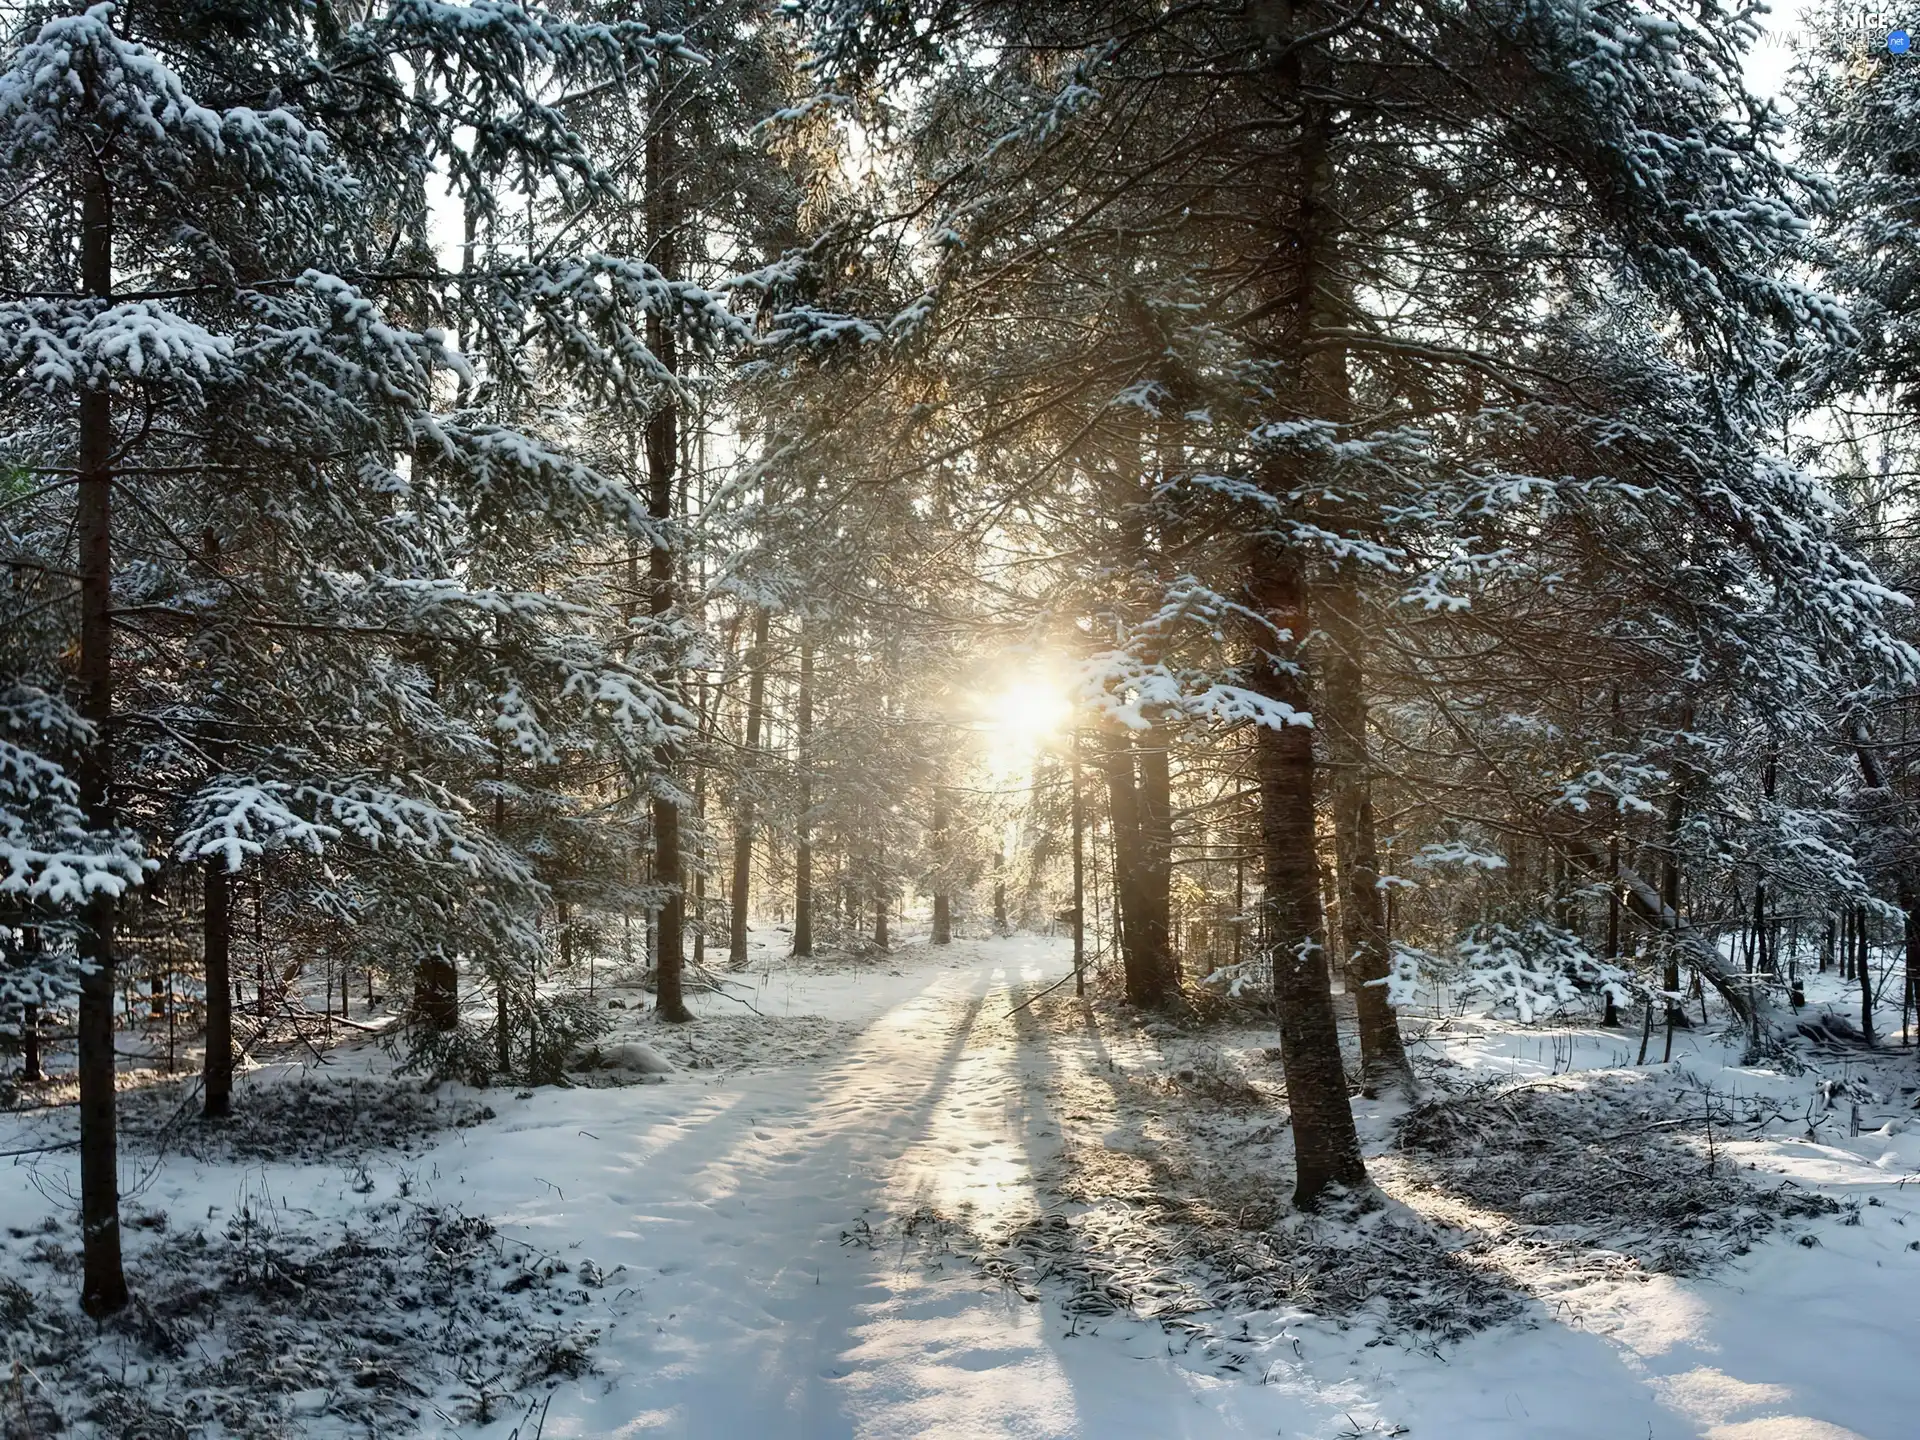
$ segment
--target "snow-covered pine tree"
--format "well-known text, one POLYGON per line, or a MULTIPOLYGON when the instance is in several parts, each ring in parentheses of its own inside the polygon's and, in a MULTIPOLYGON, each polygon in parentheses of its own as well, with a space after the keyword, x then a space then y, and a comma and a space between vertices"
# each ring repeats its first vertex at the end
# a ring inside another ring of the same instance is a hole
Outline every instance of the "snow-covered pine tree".
MULTIPOLYGON (((541 765, 561 750, 555 732, 592 736, 634 777, 683 722, 678 706, 618 650, 619 608, 606 594, 570 586, 570 556, 660 534, 637 493, 552 442, 498 422, 470 399, 485 383, 433 326, 500 326, 587 392, 621 396, 672 380, 648 350, 649 325, 704 342, 737 329, 721 302, 636 260, 554 249, 464 275, 435 264, 425 193, 439 175, 479 214, 505 204, 497 178, 584 195, 600 182, 594 160, 552 96, 576 85, 623 84, 684 44, 635 24, 581 24, 511 5, 429 6, 404 1, 351 20, 264 5, 244 16, 197 5, 123 14, 110 4, 46 22, 14 47, 0 76, 0 173, 39 220, 0 275, 0 361, 7 374, 7 461, 35 485, 38 548, 10 561, 7 627, 78 636, 78 647, 24 660, 7 683, 44 687, 42 742, 21 752, 93 878, 60 901, 83 914, 80 1022, 85 1303, 97 1313, 125 1303, 118 1244, 113 1115, 113 895, 155 850, 236 868, 284 850, 346 848, 363 874, 406 861, 431 867, 453 927, 437 944, 524 955, 533 938, 537 879, 466 800, 503 745, 541 765), (197 776, 189 793, 156 796, 133 782, 160 770, 197 776), (118 837, 123 817, 144 831, 142 846, 118 837), (72 795, 51 769, 70 753, 72 795)), ((381 877, 390 901, 417 882, 381 877)))

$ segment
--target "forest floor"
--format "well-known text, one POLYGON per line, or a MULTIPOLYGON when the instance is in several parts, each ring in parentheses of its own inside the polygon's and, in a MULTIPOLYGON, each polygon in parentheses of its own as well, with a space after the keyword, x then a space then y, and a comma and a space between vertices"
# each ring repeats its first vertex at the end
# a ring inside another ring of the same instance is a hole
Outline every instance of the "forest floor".
MULTIPOLYGON (((174 1118, 165 1094, 127 1104, 132 1317, 98 1332, 73 1307, 70 1152, 15 1157, 0 1178, 0 1320, 15 1366, 0 1382, 5 1434, 153 1435, 577 1437, 1256 1437, 1453 1440, 1892 1440, 1912 1434, 1918 1389, 1908 1353, 1920 1314, 1920 1150, 1913 1054, 1803 1056, 1782 1068, 1747 1068, 1710 1028, 1679 1034, 1672 1063, 1634 1066, 1638 1034, 1452 1015, 1409 1019, 1425 1100, 1355 1102, 1372 1168, 1389 1200, 1368 1214, 1303 1219, 1285 1208, 1291 1169, 1276 1034, 1257 1019, 1154 1025, 1047 987, 1068 969, 1067 943, 1026 936, 799 966, 778 959, 769 934, 729 991, 696 997, 696 1026, 659 1026, 627 991, 602 1050, 641 1041, 675 1066, 665 1077, 597 1070, 570 1089, 397 1091, 372 1043, 254 1072, 235 1096, 244 1119, 216 1133, 174 1118)), ((13 1128, 45 1144, 61 1122, 45 1117, 13 1128)))

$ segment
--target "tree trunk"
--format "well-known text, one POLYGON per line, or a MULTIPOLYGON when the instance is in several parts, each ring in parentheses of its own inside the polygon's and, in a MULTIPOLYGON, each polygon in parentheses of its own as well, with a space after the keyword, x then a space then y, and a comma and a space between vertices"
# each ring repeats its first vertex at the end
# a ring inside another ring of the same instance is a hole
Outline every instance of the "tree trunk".
MULTIPOLYGON (((1325 951, 1316 844, 1314 730, 1304 724, 1259 725, 1255 737, 1264 878, 1265 944, 1272 963, 1296 1156, 1295 1204, 1309 1209, 1331 1194, 1368 1187, 1348 1094, 1325 951)), ((1294 417, 1338 416, 1346 402, 1345 355, 1320 343, 1325 322, 1342 323, 1337 297, 1345 283, 1336 264, 1341 218, 1332 193, 1334 115, 1323 101, 1311 98, 1328 64, 1324 39, 1269 35, 1279 86, 1301 100, 1294 214, 1274 235, 1279 327, 1274 340, 1294 417)), ((1305 718, 1308 713, 1309 605, 1303 562, 1272 529, 1251 539, 1247 595, 1255 655, 1247 667, 1252 689, 1305 718)), ((1312 479, 1281 458, 1265 487, 1281 503, 1312 479)), ((1292 4, 1282 4, 1277 17, 1290 32, 1297 20, 1292 4)))
MULTIPOLYGON (((1659 900, 1664 909, 1676 917, 1681 914, 1681 874, 1679 839, 1684 817, 1684 796, 1678 784, 1669 798, 1666 826, 1666 837, 1662 860, 1662 876, 1659 900)), ((1680 1002, 1675 998, 1680 989, 1679 953, 1673 946, 1668 945, 1663 976, 1663 990, 1668 994, 1667 1007, 1670 1024, 1678 1011, 1680 1002)))
POLYGON ((946 945, 951 943, 951 902, 949 888, 949 832, 950 820, 947 794, 943 787, 935 785, 933 800, 932 839, 934 869, 931 944, 946 945))
MULTIPOLYGON (((662 1020, 684 1024, 693 1018, 684 1001, 685 890, 678 802, 672 796, 656 794, 652 806, 655 851, 654 878, 665 893, 657 921, 656 1012, 662 1020)), ((649 115, 645 149, 649 258, 663 277, 677 277, 676 245, 679 221, 674 136, 663 109, 671 87, 670 62, 662 59, 653 78, 654 113, 649 115)), ((645 437, 649 487, 649 514, 664 531, 674 517, 679 448, 676 398, 669 394, 647 423, 645 437)), ((649 614, 657 619, 668 615, 674 604, 674 552, 663 536, 649 553, 649 614)), ((648 317, 648 345, 668 376, 678 374, 676 336, 669 317, 655 314, 648 317)))
MULTIPOLYGON (((23 1005, 22 1026, 22 1059, 21 1082, 27 1084, 37 1084, 44 1080, 40 1048, 40 1022, 39 1007, 31 1002, 23 1005)), ((40 929, 37 925, 22 925, 21 930, 23 948, 29 969, 35 968, 43 953, 43 942, 40 929)))
POLYGON ((443 1033, 456 1029, 459 1022, 458 970, 455 962, 443 953, 436 953, 420 959, 416 969, 413 1007, 417 1020, 430 1030, 443 1033))
POLYGON ((756 607, 751 646, 747 657, 748 687, 739 799, 737 807, 730 914, 729 966, 743 969, 747 963, 748 925, 755 818, 755 764, 761 741, 770 612, 764 607, 756 607))
POLYGON ((1328 587, 1320 621, 1331 642, 1323 674, 1322 735, 1327 749, 1342 903, 1340 908, 1349 989, 1354 994, 1360 1041, 1363 1090, 1371 1095, 1383 1087, 1397 1087, 1411 1096, 1414 1086, 1412 1072, 1385 984, 1391 963, 1382 897, 1372 797, 1373 773, 1367 726, 1364 635, 1358 616, 1359 598, 1347 576, 1328 587))
POLYGON ((873 932, 874 945, 883 952, 890 949, 889 922, 889 898, 883 889, 876 889, 874 900, 875 921, 873 932))
POLYGON ((1085 996, 1086 888, 1085 847, 1085 810, 1082 786, 1079 734, 1077 729, 1070 733, 1071 759, 1071 795, 1074 971, 1076 995, 1085 996))
POLYGON ((1859 908, 1856 924, 1857 947, 1856 964, 1857 978, 1861 995, 1861 1032, 1868 1046, 1875 1044, 1873 970, 1870 951, 1870 911, 1863 905, 1859 908))
POLYGON ((39 1016, 39 1006, 29 1002, 23 1006, 22 1027, 22 1059, 21 1080, 23 1084, 39 1084, 45 1079, 40 1055, 39 1016))
MULTIPOLYGON (((1608 960, 1617 963, 1621 955, 1621 910, 1618 882, 1612 877, 1617 873, 1619 862, 1619 838, 1613 834, 1608 840, 1608 895, 1606 953, 1608 960)), ((1617 1027, 1620 1023, 1615 996, 1611 988, 1605 993, 1605 1006, 1602 1023, 1606 1027, 1617 1027)))
POLYGON ((231 1016, 231 895, 230 874, 223 856, 205 860, 203 915, 203 958, 207 1002, 205 1055, 203 1066, 204 1116, 219 1119, 230 1114, 234 1063, 231 1016))
POLYGON ((1134 750, 1129 732, 1111 723, 1102 729, 1102 762, 1108 790, 1114 853, 1116 918, 1127 1000, 1137 1005, 1150 1006, 1159 1002, 1158 989, 1141 938, 1147 927, 1142 879, 1140 799, 1134 750))
POLYGON ((799 668, 795 721, 798 813, 795 858, 795 915, 792 947, 795 958, 811 957, 814 947, 813 853, 811 843, 812 774, 811 770, 812 694, 814 647, 806 620, 801 621, 799 668))
MULTIPOLYGON (((90 965, 80 982, 77 1031, 83 1255, 82 1306, 89 1315, 100 1316, 119 1311, 129 1300, 122 1264, 117 1179, 115 1020, 115 899, 97 890, 87 903, 78 942, 81 958, 90 965)), ((114 430, 110 394, 104 386, 90 385, 79 397, 76 526, 80 577, 81 627, 78 662, 83 714, 94 728, 77 765, 80 799, 91 826, 102 830, 114 827, 114 704, 112 638, 113 566, 112 527, 114 430)), ((82 288, 102 303, 111 303, 113 234, 112 195, 97 162, 82 161, 82 288)))
POLYGON ((1912 880, 1903 869, 1898 880, 1898 899, 1903 912, 1902 936, 1903 940, 1903 965, 1902 1044, 1907 1041, 1908 1016, 1912 1007, 1920 1000, 1920 924, 1916 924, 1912 880))
POLYGON ((997 934, 1005 934, 1008 930, 1008 919, 1005 876, 1006 862, 1004 843, 995 851, 993 895, 994 925, 997 934))
MULTIPOLYGON (((1323 940, 1316 841, 1313 730, 1305 725, 1259 726, 1256 736, 1267 945, 1270 950, 1296 1156, 1295 1205, 1310 1209, 1336 1189, 1361 1189, 1368 1183, 1349 1100, 1323 940)), ((1307 714, 1305 656, 1298 641, 1308 633, 1305 589, 1293 557, 1270 549, 1257 557, 1250 593, 1255 612, 1289 637, 1284 643, 1263 634, 1260 654, 1248 668, 1258 693, 1307 714), (1288 654, 1273 654, 1275 644, 1286 643, 1288 654)))
POLYGON ((1141 964, 1149 985, 1147 1004, 1157 1007, 1165 1007, 1177 997, 1179 988, 1178 960, 1174 948, 1171 920, 1172 828, 1169 751, 1170 728, 1158 721, 1138 737, 1140 877, 1141 924, 1136 935, 1141 946, 1141 964))

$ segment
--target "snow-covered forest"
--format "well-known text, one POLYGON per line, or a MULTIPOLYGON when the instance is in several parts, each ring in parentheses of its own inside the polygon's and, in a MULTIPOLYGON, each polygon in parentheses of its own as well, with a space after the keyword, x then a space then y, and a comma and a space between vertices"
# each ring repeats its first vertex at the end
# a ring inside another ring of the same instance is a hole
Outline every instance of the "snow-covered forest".
POLYGON ((1919 1432, 1920 1205, 1920 729, 1920 63, 1897 16, 1816 0, 1783 15, 1707 0, 516 0, 4 0, 0 35, 0 1437, 1232 1437, 1484 1440, 1893 1440, 1919 1432))

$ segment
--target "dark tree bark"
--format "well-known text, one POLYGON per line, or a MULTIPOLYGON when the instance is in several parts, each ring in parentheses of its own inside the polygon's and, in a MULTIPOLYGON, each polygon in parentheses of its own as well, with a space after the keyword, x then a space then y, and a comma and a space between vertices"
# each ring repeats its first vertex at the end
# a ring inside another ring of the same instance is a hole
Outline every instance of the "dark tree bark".
MULTIPOLYGON (((1677 784, 1669 798, 1659 903, 1676 916, 1681 915, 1681 872, 1679 841, 1685 810, 1685 796, 1677 784)), ((1663 976, 1663 988, 1669 997, 1666 1004, 1670 1024, 1685 1024, 1676 996, 1681 988, 1678 948, 1668 945, 1663 976)))
POLYGON ((420 1024, 435 1032, 449 1032, 457 1028, 459 1021, 458 971, 454 961, 440 952, 420 959, 416 968, 413 1004, 414 1016, 420 1024))
POLYGON ((877 888, 874 897, 874 907, 875 919, 873 933, 874 943, 879 950, 886 951, 890 948, 889 919, 890 900, 883 888, 877 888))
MULTIPOLYGON (((657 921, 656 1012, 662 1020, 683 1023, 694 1019, 684 1000, 685 891, 679 807, 675 798, 659 793, 652 802, 656 880, 666 894, 657 921)), ((664 277, 676 278, 679 217, 675 138, 665 102, 671 91, 670 62, 662 59, 654 77, 655 112, 649 116, 645 147, 649 258, 664 277)), ((650 516, 665 529, 674 517, 679 454, 677 402, 669 395, 649 419, 645 431, 650 516)), ((674 551, 664 541, 651 547, 649 558, 649 614, 657 618, 667 615, 674 607, 674 551)), ((648 345, 668 375, 678 374, 677 341, 670 317, 653 315, 648 318, 648 345)))
POLYGON ((1920 924, 1916 924, 1912 879, 1903 871, 1898 882, 1898 898, 1902 909, 1903 965, 1902 1042, 1907 1042, 1908 1017, 1916 1003, 1920 1003, 1920 924))
POLYGON ((44 1080, 40 1051, 40 1034, 39 1006, 30 1003, 23 1006, 22 1029, 22 1058, 21 1081, 25 1084, 38 1084, 44 1080))
MULTIPOLYGON (((1916 918, 1916 897, 1913 877, 1904 856, 1899 859, 1895 878, 1896 896, 1902 912, 1903 958, 1904 977, 1902 1014, 1904 1027, 1908 999, 1920 999, 1920 928, 1916 918)), ((1893 811, 1895 799, 1891 778, 1864 717, 1855 717, 1850 727, 1855 754, 1866 788, 1880 799, 1875 807, 1884 828, 1896 832, 1899 822, 1893 811)), ((1870 1044, 1873 1038, 1871 966, 1865 963, 1866 951, 1863 937, 1860 948, 1863 1022, 1862 1031, 1870 1044)), ((1860 912, 1860 928, 1864 931, 1866 916, 1864 910, 1860 912)), ((1826 968, 1823 954, 1822 970, 1826 968)))
POLYGON ((1861 1032, 1868 1046, 1875 1044, 1873 970, 1870 953, 1870 912, 1863 904, 1856 914, 1856 974, 1861 996, 1861 1032))
POLYGON ((1082 783, 1079 733, 1077 729, 1070 733, 1071 759, 1071 796, 1074 964, 1076 995, 1085 996, 1085 948, 1086 928, 1085 809, 1082 783))
POLYGON ((510 992, 503 966, 495 978, 496 1006, 495 1048, 494 1066, 497 1073, 504 1076, 511 1074, 510 992))
MULTIPOLYGON (((122 1264, 117 1165, 114 1010, 116 900, 98 891, 86 904, 79 942, 81 957, 91 964, 80 985, 77 1031, 83 1255, 82 1306, 96 1317, 120 1311, 129 1300, 122 1264)), ((114 710, 112 637, 113 569, 112 527, 114 430, 110 394, 104 386, 89 386, 79 396, 76 536, 80 577, 81 627, 78 668, 83 713, 94 729, 77 766, 81 802, 91 825, 104 830, 115 825, 113 732, 114 710)), ((112 287, 113 219, 111 190, 97 163, 84 163, 81 235, 83 289, 104 304, 110 302, 112 287)))
POLYGON ((1005 875, 1006 867, 1005 849, 1003 844, 995 853, 993 894, 994 924, 996 933, 1005 934, 1008 930, 1008 918, 1005 875))
POLYGON ((205 1055, 203 1065, 204 1116, 219 1119, 230 1114, 233 1071, 231 988, 231 941, 232 935, 230 875, 224 858, 216 857, 204 861, 203 934, 203 958, 207 999, 205 1055))
POLYGON ((801 621, 799 669, 795 717, 798 815, 795 858, 795 917, 792 948, 794 956, 804 958, 813 955, 814 941, 813 853, 811 843, 812 772, 811 767, 812 722, 813 643, 806 620, 801 621))
POLYGON ((934 789, 932 829, 933 857, 935 866, 931 942, 936 945, 951 944, 951 904, 948 871, 950 860, 948 799, 944 788, 936 785, 934 789))
POLYGON ((1174 950, 1171 909, 1172 843, 1173 834, 1169 755, 1170 727, 1158 720, 1136 738, 1139 783, 1139 883, 1142 924, 1135 931, 1141 950, 1140 964, 1148 982, 1148 1004, 1161 1008, 1173 1002, 1179 991, 1178 960, 1174 950))
POLYGON ((1364 635, 1358 616, 1359 599, 1348 579, 1328 586, 1320 620, 1331 642, 1323 672, 1323 736, 1327 748, 1341 898, 1340 910, 1348 987, 1354 995, 1360 1037, 1363 1086, 1370 1095, 1382 1087, 1396 1087, 1411 1095, 1414 1088, 1413 1076, 1385 984, 1391 968, 1379 868, 1372 795, 1373 765, 1367 730, 1364 635))
MULTIPOLYGON (((1609 960, 1617 962, 1621 954, 1621 910, 1618 881, 1614 878, 1619 868, 1619 840, 1616 834, 1608 840, 1608 899, 1606 953, 1609 960)), ((1605 994, 1605 1006, 1602 1024, 1606 1027, 1617 1027, 1620 1023, 1614 992, 1610 989, 1605 994)))
MULTIPOLYGON (((22 1059, 21 1082, 36 1085, 44 1080, 40 1048, 40 1025, 39 1006, 30 1003, 23 1006, 22 1025, 22 1059)), ((31 968, 41 955, 43 946, 40 928, 36 925, 22 925, 22 944, 28 964, 31 968)))
MULTIPOLYGON (((1303 725, 1260 726, 1256 739, 1267 942, 1272 964, 1296 1157, 1295 1205, 1311 1209, 1335 1189, 1364 1189, 1368 1182, 1350 1105, 1325 954, 1315 837, 1313 730, 1303 725)), ((1253 688, 1268 698, 1309 714, 1304 654, 1296 641, 1308 633, 1305 587, 1292 556, 1271 551, 1258 557, 1250 595, 1256 612, 1289 637, 1286 654, 1274 654, 1275 637, 1266 635, 1262 652, 1250 666, 1253 688)))
POLYGON ((748 687, 739 799, 737 807, 730 908, 729 965, 741 969, 747 964, 748 927, 755 820, 755 764, 761 742, 770 613, 763 607, 756 607, 750 650, 747 657, 748 687))
POLYGON ((1148 927, 1148 901, 1144 893, 1139 783, 1137 777, 1135 752, 1129 733, 1115 724, 1103 725, 1101 758, 1108 791, 1114 854, 1116 916, 1127 998, 1133 1004, 1151 1007, 1161 1002, 1157 977, 1141 938, 1148 927))

